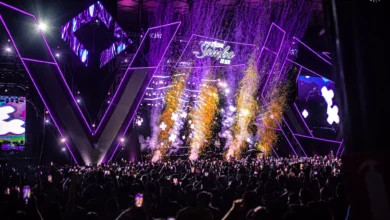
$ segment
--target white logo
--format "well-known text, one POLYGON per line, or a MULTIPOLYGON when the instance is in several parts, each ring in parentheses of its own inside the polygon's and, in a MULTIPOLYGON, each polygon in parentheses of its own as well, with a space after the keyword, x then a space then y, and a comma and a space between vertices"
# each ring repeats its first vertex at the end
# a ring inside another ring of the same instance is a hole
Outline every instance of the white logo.
POLYGON ((21 126, 25 124, 26 123, 22 120, 18 119, 14 119, 6 122, 5 120, 9 119, 11 117, 8 115, 16 111, 15 110, 13 107, 9 106, 3 106, 5 107, 0 107, 0 135, 4 135, 8 133, 18 134, 22 134, 25 133, 25 128, 21 126))
POLYGON ((200 49, 202 54, 200 55, 199 56, 200 52, 198 51, 193 51, 193 54, 197 57, 195 58, 201 59, 207 56, 209 57, 213 57, 220 61, 221 64, 230 64, 232 59, 235 55, 236 54, 232 51, 229 52, 230 49, 230 45, 225 47, 223 43, 218 42, 214 41, 215 42, 204 41, 201 45, 200 49))
POLYGON ((162 38, 162 33, 158 32, 156 33, 151 33, 149 34, 150 38, 156 39, 157 38, 162 38))

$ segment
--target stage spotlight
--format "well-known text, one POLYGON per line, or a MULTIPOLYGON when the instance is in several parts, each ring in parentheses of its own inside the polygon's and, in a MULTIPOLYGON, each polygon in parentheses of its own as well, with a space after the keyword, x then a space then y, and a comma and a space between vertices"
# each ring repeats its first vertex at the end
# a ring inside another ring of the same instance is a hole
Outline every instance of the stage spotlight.
POLYGON ((120 141, 122 143, 126 140, 123 138, 121 138, 120 141))
POLYGON ((65 137, 64 139, 63 137, 61 140, 62 143, 65 143, 66 141, 65 137))
POLYGON ((225 89, 225 93, 227 94, 231 92, 230 91, 229 89, 225 89))
POLYGON ((127 63, 129 61, 126 59, 123 61, 127 63))
POLYGON ((6 47, 5 51, 6 49, 6 52, 11 52, 11 48, 10 47, 6 47))
POLYGON ((60 57, 60 54, 58 53, 57 52, 55 56, 58 58, 60 57))
POLYGON ((62 148, 62 151, 66 151, 66 148, 62 148))
POLYGON ((8 89, 5 89, 5 92, 8 92, 8 89))
POLYGON ((309 114, 307 110, 305 108, 304 111, 302 113, 303 117, 306 118, 307 118, 309 114))
POLYGON ((92 127, 95 127, 95 124, 92 124, 92 127))
POLYGON ((110 100, 108 100, 107 103, 110 104, 110 100))
POLYGON ((46 29, 48 28, 46 23, 44 22, 39 22, 38 27, 40 30, 44 31, 48 30, 46 29))
POLYGON ((78 102, 76 103, 81 103, 81 99, 79 98, 78 97, 76 101, 78 102))
POLYGON ((49 120, 47 119, 46 118, 45 123, 49 123, 49 120))

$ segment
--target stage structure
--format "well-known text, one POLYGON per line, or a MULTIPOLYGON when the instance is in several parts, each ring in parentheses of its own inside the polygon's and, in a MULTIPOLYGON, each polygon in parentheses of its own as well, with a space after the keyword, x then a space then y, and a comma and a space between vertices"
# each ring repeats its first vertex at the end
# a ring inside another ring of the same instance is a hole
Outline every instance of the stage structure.
MULTIPOLYGON (((103 117, 96 129, 92 128, 87 122, 69 88, 49 47, 42 31, 37 29, 38 22, 35 16, 7 4, 0 2, 1 15, 0 19, 13 44, 15 50, 19 56, 56 126, 62 137, 62 141, 67 147, 76 163, 98 163, 110 161, 116 150, 120 146, 125 134, 128 129, 148 85, 153 76, 180 26, 180 21, 156 27, 149 28, 128 68, 103 117), (157 61, 146 65, 144 54, 153 45, 163 48, 157 56, 157 61), (162 41, 158 39, 151 39, 149 33, 155 32, 164 33, 164 38, 168 41, 162 41)), ((100 13, 91 13, 92 18, 100 13)))
MULTIPOLYGON (((280 71, 274 71, 276 81, 280 80, 281 75, 286 74, 294 74, 292 78, 294 78, 298 89, 298 98, 284 115, 282 122, 276 129, 282 132, 285 138, 298 144, 304 155, 325 154, 330 151, 334 152, 336 156, 340 156, 343 152, 343 140, 339 127, 340 119, 338 114, 339 110, 337 106, 334 102, 335 82, 323 76, 332 72, 331 65, 331 60, 328 53, 324 53, 316 52, 294 36, 289 52, 284 59, 280 71), (318 121, 316 124, 324 131, 318 132, 313 132, 314 126, 309 126, 307 122, 310 118, 310 114, 317 114, 314 119, 318 121), (321 103, 326 106, 324 112, 317 111, 311 112, 303 107, 311 102, 317 109, 321 103), (300 54, 306 53, 310 54, 312 58, 310 62, 300 63, 295 58, 300 54), (313 91, 307 92, 303 91, 302 85, 308 85, 313 91), (315 98, 320 100, 310 101, 315 98), (288 71, 292 69, 297 71, 288 71), (316 148, 312 146, 321 146, 316 148)), ((275 88, 271 85, 266 84, 263 90, 262 98, 266 104, 269 101, 265 92, 271 93, 275 88)))
MULTIPOLYGON (((239 157, 247 148, 256 148, 272 153, 276 156, 291 154, 299 156, 308 156, 320 152, 307 146, 314 141, 324 142, 332 144, 337 156, 343 153, 341 136, 325 137, 313 130, 318 126, 312 120, 314 113, 302 100, 306 101, 314 95, 303 88, 299 90, 304 95, 290 107, 286 106, 286 92, 282 89, 289 76, 293 73, 298 85, 315 84, 320 87, 315 96, 326 102, 326 121, 329 125, 329 130, 335 129, 334 125, 339 123, 338 108, 333 102, 334 89, 332 81, 320 75, 321 69, 306 63, 300 63, 296 57, 304 48, 330 68, 329 53, 318 54, 299 41, 308 23, 304 18, 298 25, 283 17, 310 17, 310 7, 303 1, 295 6, 275 8, 283 14, 276 22, 269 21, 272 12, 263 7, 258 6, 254 12, 251 7, 239 6, 244 10, 234 14, 238 18, 228 18, 244 20, 233 24, 237 27, 228 27, 234 31, 226 35, 224 15, 228 16, 227 10, 211 4, 212 12, 205 15, 201 9, 205 6, 200 2, 194 3, 192 15, 201 20, 214 20, 203 25, 187 25, 181 27, 181 33, 177 35, 181 23, 196 23, 192 18, 181 21, 173 17, 177 15, 162 9, 165 19, 156 23, 142 35, 142 40, 102 118, 96 127, 88 123, 69 87, 47 43, 43 32, 36 29, 38 22, 35 16, 6 4, 0 2, 0 19, 32 81, 44 103, 65 144, 76 163, 104 163, 112 160, 118 149, 126 139, 126 134, 133 121, 140 126, 144 120, 136 114, 142 101, 150 110, 150 121, 152 134, 147 147, 151 149, 153 160, 159 160, 178 147, 188 145, 190 159, 197 159, 211 140, 215 146, 220 146, 222 140, 225 147, 226 157, 239 157), (282 148, 275 146, 279 136, 283 138, 287 146, 282 148), (240 39, 234 42, 225 39, 240 39), (218 134, 213 133, 217 126, 218 134), (245 10, 256 16, 251 16, 245 10), (251 28, 255 31, 247 32, 251 28)), ((61 29, 61 37, 70 47, 83 64, 88 65, 88 51, 75 36, 75 32, 89 22, 100 22, 113 31, 116 41, 100 54, 100 68, 133 42, 106 11, 101 3, 97 2, 67 23, 61 29)), ((136 135, 132 131, 131 140, 136 139, 136 135)), ((287 5, 292 3, 286 0, 287 5)), ((272 3, 262 2, 266 5, 272 3)))
MULTIPOLYGON (((144 126, 141 121, 150 121, 150 137, 140 137, 142 148, 153 151, 153 160, 158 160, 171 153, 175 154, 181 148, 188 148, 190 159, 196 159, 201 151, 206 152, 204 146, 212 145, 225 147, 224 152, 231 156, 235 156, 241 151, 240 146, 270 150, 276 156, 285 156, 293 154, 297 156, 307 156, 315 154, 323 154, 330 150, 336 152, 343 142, 341 137, 323 137, 320 133, 312 132, 312 127, 303 127, 306 123, 300 114, 290 116, 300 106, 298 102, 285 107, 287 92, 282 93, 284 85, 290 76, 299 72, 289 72, 293 67, 286 59, 296 62, 297 58, 289 55, 304 49, 306 45, 297 46, 298 39, 302 37, 305 29, 305 19, 299 18, 294 23, 290 22, 292 17, 305 14, 304 5, 290 6, 293 11, 285 12, 283 7, 279 13, 284 15, 274 21, 267 23, 267 16, 262 20, 256 20, 255 16, 263 13, 267 15, 267 11, 257 12, 264 2, 247 6, 240 6, 228 9, 234 12, 234 25, 226 27, 224 21, 218 17, 223 17, 225 11, 206 1, 201 1, 200 5, 195 5, 190 9, 191 17, 206 21, 211 20, 215 23, 204 22, 199 26, 197 20, 184 21, 195 27, 183 26, 180 42, 184 42, 183 49, 178 49, 179 58, 172 54, 170 61, 177 59, 174 66, 161 73, 161 86, 156 78, 148 93, 147 104, 150 109, 150 120, 140 119, 138 126, 144 126), (305 132, 316 133, 310 140, 326 143, 322 149, 310 149, 313 143, 308 143, 305 132), (203 15, 201 3, 206 5, 217 17, 203 15), (257 69, 251 67, 251 55, 255 55, 257 69), (262 146, 268 140, 261 137, 272 137, 267 149, 262 146), (217 95, 219 100, 214 100, 205 91, 217 95), (276 140, 280 138, 282 143, 275 149, 276 140), (242 94, 248 94, 259 99, 249 98, 242 94), (255 124, 258 128, 258 132, 252 131, 255 124), (214 122, 210 124, 210 117, 215 117, 214 122), (210 134, 210 130, 216 130, 217 134, 210 134), (258 25, 254 20, 261 24, 264 20, 264 25, 258 25), (205 102, 214 103, 209 105, 204 105, 205 102), (172 84, 165 85, 170 79, 172 84), (256 114, 256 123, 252 120, 256 114), (249 10, 243 14, 242 10, 249 10), (155 93, 159 97, 152 97, 155 93), (150 101, 156 101, 155 105, 150 101)), ((329 124, 328 130, 337 129, 338 122, 337 109, 331 97, 334 90, 327 86, 320 95, 327 102, 328 116, 325 121, 329 124)), ((162 8, 165 18, 171 16, 168 9, 162 8)), ((300 64, 313 71, 313 67, 300 64)), ((325 58, 330 53, 324 53, 325 58)))
POLYGON ((103 23, 108 29, 113 29, 113 36, 115 40, 111 45, 100 54, 100 68, 106 64, 118 54, 125 50, 132 42, 127 35, 121 28, 113 19, 113 18, 106 10, 102 4, 98 0, 98 2, 92 5, 74 18, 65 24, 61 29, 61 38, 66 42, 76 55, 80 58, 81 62, 88 66, 88 60, 89 52, 81 42, 77 38, 75 34, 80 28, 87 24, 91 22, 99 23, 103 23))

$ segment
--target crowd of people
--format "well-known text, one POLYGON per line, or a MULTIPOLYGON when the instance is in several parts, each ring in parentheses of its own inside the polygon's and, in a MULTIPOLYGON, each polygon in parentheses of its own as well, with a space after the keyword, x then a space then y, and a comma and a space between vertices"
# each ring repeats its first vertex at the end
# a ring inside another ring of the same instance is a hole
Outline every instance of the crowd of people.
POLYGON ((347 214, 348 206, 344 190, 341 160, 332 155, 303 158, 292 156, 285 158, 248 158, 240 160, 201 159, 196 161, 182 160, 168 160, 155 163, 149 162, 128 162, 124 160, 117 163, 85 166, 60 166, 53 163, 43 166, 32 166, 17 169, 5 163, 1 164, 0 199, 0 219, 5 220, 33 219, 58 220, 67 219, 106 220, 113 219, 150 220, 154 219, 181 220, 215 220, 219 219, 258 220, 344 220, 347 214))

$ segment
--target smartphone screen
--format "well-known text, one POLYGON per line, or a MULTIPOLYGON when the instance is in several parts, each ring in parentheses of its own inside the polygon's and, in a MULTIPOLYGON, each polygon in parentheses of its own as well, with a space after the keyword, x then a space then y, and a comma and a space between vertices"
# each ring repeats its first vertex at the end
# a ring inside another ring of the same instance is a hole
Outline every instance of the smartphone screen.
POLYGON ((48 175, 48 182, 50 182, 51 184, 52 180, 52 175, 48 175))
POLYGON ((206 178, 209 174, 209 172, 205 172, 205 173, 206 178))
POLYGON ((177 178, 173 178, 173 183, 174 185, 178 185, 178 179, 177 178))
POLYGON ((135 205, 138 207, 142 207, 143 205, 143 194, 136 194, 135 199, 135 205))
POLYGON ((23 189, 22 194, 23 192, 23 199, 25 200, 30 199, 31 194, 31 190, 29 186, 24 186, 23 189))
POLYGON ((10 195, 10 188, 6 188, 5 193, 6 195, 10 195))

